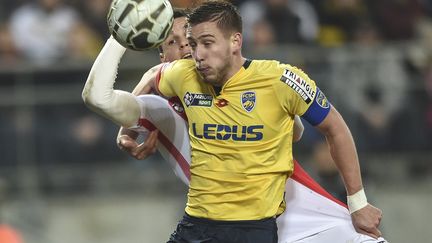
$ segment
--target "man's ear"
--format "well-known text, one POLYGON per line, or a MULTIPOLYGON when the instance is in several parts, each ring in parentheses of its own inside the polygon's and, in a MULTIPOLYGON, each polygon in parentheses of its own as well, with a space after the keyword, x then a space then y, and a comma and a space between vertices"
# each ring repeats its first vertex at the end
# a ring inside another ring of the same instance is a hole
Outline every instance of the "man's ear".
POLYGON ((238 32, 236 33, 235 33, 231 36, 231 40, 232 46, 234 52, 241 51, 242 45, 242 34, 238 32))

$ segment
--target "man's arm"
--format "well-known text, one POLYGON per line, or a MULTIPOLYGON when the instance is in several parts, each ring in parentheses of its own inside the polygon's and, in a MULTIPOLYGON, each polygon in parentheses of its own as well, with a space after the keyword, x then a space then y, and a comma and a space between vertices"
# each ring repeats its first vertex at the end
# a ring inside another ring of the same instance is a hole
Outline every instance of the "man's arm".
POLYGON ((353 138, 349 129, 342 117, 333 106, 326 118, 317 127, 323 134, 326 138, 330 148, 330 152, 343 179, 347 192, 349 204, 357 207, 354 210, 351 206, 350 210, 354 226, 358 232, 369 235, 376 238, 382 235, 378 228, 382 215, 381 210, 367 203, 366 198, 363 193, 363 187, 358 157, 353 138), (353 204, 350 204, 350 198, 353 202, 353 204), (355 195, 354 198, 349 197, 355 195), (360 194, 360 198, 356 197, 360 194), (359 205, 359 203, 364 205, 359 205))
POLYGON ((151 92, 153 88, 154 90, 157 75, 161 68, 162 64, 158 64, 160 65, 155 66, 147 71, 142 77, 140 81, 136 86, 132 92, 132 94, 137 95, 135 96, 152 93, 151 92))
POLYGON ((105 44, 94 63, 90 72, 82 93, 82 98, 84 102, 90 109, 111 120, 115 123, 122 126, 128 127, 136 125, 141 113, 140 108, 134 95, 128 92, 113 89, 116 77, 118 66, 118 64, 126 49, 110 37, 105 44))
MULTIPOLYGON (((122 150, 126 152, 133 157, 139 160, 145 159, 156 151, 157 139, 158 130, 150 132, 149 136, 145 140, 143 143, 139 144, 135 141, 138 137, 138 133, 127 128, 121 127, 117 136, 116 141, 118 147, 122 150)), ((154 87, 156 76, 160 69, 162 64, 160 64, 152 68, 145 73, 138 84, 134 89, 132 93, 138 96, 138 95, 149 94, 154 87)))

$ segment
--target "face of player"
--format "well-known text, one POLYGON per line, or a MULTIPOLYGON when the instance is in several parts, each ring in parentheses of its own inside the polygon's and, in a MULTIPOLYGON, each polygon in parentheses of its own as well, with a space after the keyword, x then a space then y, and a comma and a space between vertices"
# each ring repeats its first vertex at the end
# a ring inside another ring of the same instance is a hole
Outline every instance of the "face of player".
POLYGON ((166 40, 161 45, 163 52, 160 57, 162 62, 169 62, 180 59, 185 58, 191 58, 191 50, 185 36, 185 31, 186 17, 180 17, 174 19, 172 30, 166 40))
POLYGON ((186 36, 187 37, 192 50, 192 57, 195 61, 197 70, 205 82, 217 86, 222 86, 233 74, 233 65, 235 53, 239 51, 240 46, 238 45, 238 41, 234 40, 241 34, 238 33, 229 35, 223 33, 221 29, 218 27, 216 22, 204 22, 199 24, 191 26, 188 26, 186 36))

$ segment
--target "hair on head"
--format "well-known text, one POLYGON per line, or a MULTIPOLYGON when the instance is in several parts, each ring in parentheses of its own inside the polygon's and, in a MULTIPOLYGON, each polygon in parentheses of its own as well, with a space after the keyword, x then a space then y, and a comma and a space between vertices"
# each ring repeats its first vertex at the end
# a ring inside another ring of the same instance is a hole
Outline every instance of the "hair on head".
POLYGON ((203 3, 197 7, 191 10, 187 17, 187 21, 190 26, 196 25, 205 22, 217 22, 217 26, 226 33, 238 32, 242 33, 242 19, 237 9, 234 5, 229 2, 220 0, 216 0, 212 1, 208 1, 203 3))

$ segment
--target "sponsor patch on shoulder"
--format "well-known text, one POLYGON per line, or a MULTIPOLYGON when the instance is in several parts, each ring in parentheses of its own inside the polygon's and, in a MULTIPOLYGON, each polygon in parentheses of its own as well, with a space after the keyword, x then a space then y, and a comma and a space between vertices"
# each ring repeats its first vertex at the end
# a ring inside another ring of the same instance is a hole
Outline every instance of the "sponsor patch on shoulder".
POLYGON ((314 99, 315 95, 315 91, 311 85, 309 83, 293 72, 285 68, 284 72, 281 77, 280 80, 285 83, 301 96, 301 98, 308 104, 314 99))
POLYGON ((317 103, 320 107, 325 108, 325 109, 329 107, 329 102, 323 92, 320 91, 322 90, 318 90, 317 94, 316 99, 315 99, 317 103))
POLYGON ((185 103, 187 107, 192 106, 212 107, 213 96, 209 94, 203 94, 191 93, 187 92, 184 96, 183 98, 185 103))
POLYGON ((256 103, 256 93, 252 91, 246 91, 248 92, 243 92, 241 95, 241 102, 242 106, 247 112, 251 112, 254 108, 256 103))

